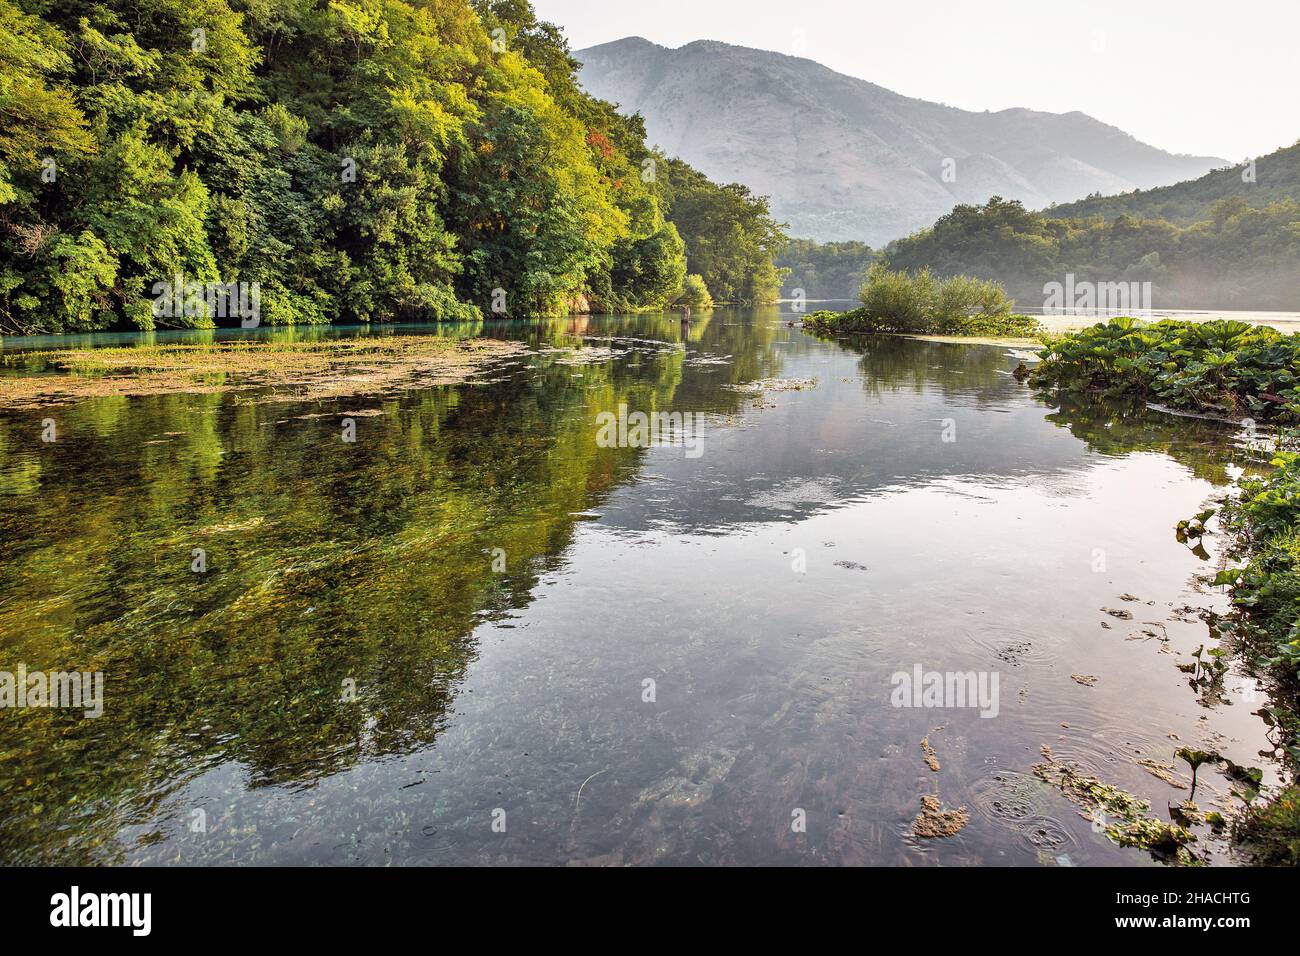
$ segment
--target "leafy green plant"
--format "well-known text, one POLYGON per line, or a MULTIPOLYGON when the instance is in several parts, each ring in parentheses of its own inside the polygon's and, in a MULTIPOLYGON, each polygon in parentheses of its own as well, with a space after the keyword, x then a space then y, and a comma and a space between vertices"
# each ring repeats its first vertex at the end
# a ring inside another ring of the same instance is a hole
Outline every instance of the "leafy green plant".
POLYGON ((1119 318, 1052 340, 1042 352, 1042 361, 1034 371, 1033 382, 1040 387, 1110 396, 1132 396, 1182 410, 1263 421, 1295 422, 1300 404, 1300 336, 1232 321, 1186 322, 1168 320, 1149 324, 1130 318, 1119 318))
POLYGON ((1192 773, 1192 784, 1189 799, 1194 797, 1197 784, 1197 773, 1200 767, 1206 763, 1216 762, 1222 759, 1218 752, 1196 750, 1184 747, 1176 749, 1175 756, 1184 761, 1190 766, 1192 773))
POLYGON ((1300 866, 1300 788, 1294 785, 1283 789, 1273 800, 1251 806, 1234 819, 1232 831, 1235 840, 1243 845, 1254 864, 1270 866, 1300 866))
POLYGON ((1036 318, 1011 313, 1013 304, 999 284, 965 276, 938 278, 927 269, 913 274, 891 271, 879 264, 869 270, 860 292, 863 307, 843 313, 817 312, 805 319, 805 325, 813 331, 826 334, 845 333, 876 333, 1034 337, 1042 331, 1036 318))
POLYGON ((1207 509, 1191 519, 1187 519, 1179 522, 1176 531, 1178 540, 1183 543, 1201 539, 1206 533, 1206 522, 1216 514, 1216 509, 1207 509))
POLYGON ((674 300, 674 305, 685 305, 693 309, 705 310, 713 307, 714 303, 711 295, 702 277, 698 275, 692 274, 685 277, 680 294, 674 300))

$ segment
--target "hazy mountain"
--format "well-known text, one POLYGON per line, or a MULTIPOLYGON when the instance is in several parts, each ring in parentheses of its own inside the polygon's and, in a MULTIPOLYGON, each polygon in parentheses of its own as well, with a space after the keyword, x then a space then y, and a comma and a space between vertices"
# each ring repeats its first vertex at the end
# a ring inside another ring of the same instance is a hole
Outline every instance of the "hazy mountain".
POLYGON ((1082 113, 1054 114, 1021 109, 976 113, 907 97, 803 59, 711 41, 696 41, 673 51, 635 36, 577 52, 583 84, 592 94, 644 115, 650 140, 720 182, 737 181, 772 197, 774 214, 791 224, 791 235, 826 240, 860 239, 878 245, 930 224, 960 202, 982 202, 995 194, 1039 208, 1097 193, 1112 194, 1190 179, 1226 162, 1217 158, 1172 155, 1082 113), (945 160, 952 160, 952 181, 945 181, 945 160))
POLYGON ((1162 218, 1182 226, 1213 218, 1215 205, 1224 200, 1239 200, 1254 208, 1262 208, 1271 203, 1286 200, 1300 200, 1300 142, 1254 160, 1252 165, 1242 164, 1213 171, 1197 179, 1158 188, 1112 196, 1096 196, 1051 208, 1048 213, 1059 218, 1086 218, 1097 214, 1111 220, 1122 213, 1141 218, 1162 218))

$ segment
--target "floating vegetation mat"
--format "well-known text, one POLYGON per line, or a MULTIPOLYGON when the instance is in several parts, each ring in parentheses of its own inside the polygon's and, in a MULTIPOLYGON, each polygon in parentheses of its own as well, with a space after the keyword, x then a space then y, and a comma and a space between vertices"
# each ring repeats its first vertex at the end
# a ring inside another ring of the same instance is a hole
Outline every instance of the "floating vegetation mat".
MULTIPOLYGON (((1158 858, 1186 865, 1199 865, 1202 861, 1188 848, 1197 838, 1181 824, 1161 821, 1150 814, 1150 803, 1116 787, 1110 786, 1070 765, 1057 760, 1049 747, 1043 746, 1045 761, 1034 766, 1032 771, 1040 779, 1058 788, 1076 808, 1080 816, 1090 821, 1119 846, 1144 848, 1158 858)), ((1195 807, 1189 807, 1184 819, 1190 823, 1195 807)))
POLYGON ((347 397, 412 387, 424 387, 465 382, 491 361, 528 351, 522 343, 487 339, 459 340, 419 335, 288 343, 234 341, 216 343, 57 350, 29 357, 31 374, 0 375, 0 407, 30 407, 107 396, 131 396, 269 389, 274 397, 294 400, 347 397))
POLYGON ((813 378, 800 379, 792 378, 790 379, 763 379, 741 384, 722 386, 729 390, 748 392, 762 391, 766 392, 799 391, 816 387, 818 381, 813 378))
POLYGON ((969 814, 965 806, 954 810, 945 810, 938 798, 928 795, 921 795, 922 809, 912 823, 912 831, 917 837, 929 839, 953 836, 966 826, 969 820, 969 814))

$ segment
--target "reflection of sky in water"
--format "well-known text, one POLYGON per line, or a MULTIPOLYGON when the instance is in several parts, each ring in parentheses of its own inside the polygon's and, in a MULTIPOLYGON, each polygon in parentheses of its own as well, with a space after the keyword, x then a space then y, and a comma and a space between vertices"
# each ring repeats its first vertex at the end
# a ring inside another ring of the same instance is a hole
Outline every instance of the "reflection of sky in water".
MULTIPOLYGON (((260 612, 245 666, 250 681, 289 653, 319 654, 321 642, 370 648, 366 661, 403 706, 365 701, 372 718, 311 748, 288 736, 189 744, 205 732, 140 697, 132 732, 178 754, 166 775, 121 768, 145 796, 128 812, 98 805, 126 859, 142 862, 257 863, 1142 863, 1142 855, 1113 847, 1029 772, 1042 745, 1162 807, 1185 796, 1139 768, 1137 758, 1170 762, 1176 738, 1252 762, 1264 738, 1247 705, 1202 707, 1176 667, 1208 634, 1178 609, 1223 601, 1188 589, 1201 564, 1172 537, 1174 523, 1200 509, 1220 468, 1210 430, 1186 424, 1179 440, 1159 421, 1123 426, 1090 416, 1060 418, 1008 375, 1016 363, 1003 349, 883 340, 863 349, 817 342, 772 321, 721 313, 689 330, 684 355, 636 339, 682 340, 676 323, 649 319, 560 322, 535 340, 621 350, 611 367, 556 362, 465 393, 428 420, 413 411, 383 447, 358 445, 371 479, 394 483, 375 500, 323 465, 301 477, 300 494, 331 484, 331 520, 250 542, 253 553, 276 548, 300 564, 330 535, 358 537, 367 564, 322 570, 337 602, 314 579, 300 597, 260 612), (615 400, 646 408, 708 412, 703 458, 685 459, 681 446, 593 459, 594 415, 615 400), (919 664, 931 670, 998 671, 1000 715, 889 708, 890 676, 919 664), (468 563, 517 523, 540 538, 528 574, 504 588, 468 563), (950 840, 918 841, 909 830, 924 793, 970 810, 970 825, 950 840), (739 395, 725 386, 761 378, 818 379, 811 389, 739 395), (417 445, 443 456, 410 477, 401 466, 417 445), (491 432, 489 449, 473 440, 486 423, 514 415, 519 424, 491 432), (476 497, 450 500, 445 489, 477 490, 489 513, 467 511, 476 497), (935 774, 922 761, 921 738, 933 745, 942 768, 935 774), (807 811, 807 834, 790 832, 793 809, 807 811), (556 480, 581 482, 577 494, 555 495, 556 480), (490 829, 495 808, 506 811, 506 833, 490 829), (305 634, 312 643, 277 642, 276 634, 305 634), (655 681, 656 702, 642 702, 644 680, 655 681), (189 829, 201 808, 207 832, 189 829), (941 441, 947 418, 958 440, 941 441)), ((332 692, 336 672, 325 669, 318 688, 289 683, 240 705, 272 714, 292 696, 332 692)), ((248 473, 291 482, 294 460, 250 462, 248 473)), ((11 619, 31 583, 10 576, 0 598, 11 619)), ((164 609, 130 635, 176 639, 164 609)), ((221 642, 200 630, 209 659, 224 662, 221 642)), ((1204 807, 1225 785, 1202 778, 1204 807)), ((111 615, 101 594, 83 608, 111 615)), ((124 480, 113 495, 142 493, 124 480)), ((338 719, 327 700, 319 721, 338 719)))
POLYGON ((1068 494, 1071 474, 1081 468, 1087 452, 1068 432, 1043 426, 1043 410, 1008 373, 1015 365, 1000 348, 890 342, 878 363, 866 366, 854 355, 800 336, 783 349, 782 379, 816 379, 816 388, 772 392, 739 423, 719 419, 705 432, 703 457, 689 461, 681 451, 657 452, 646 460, 644 470, 663 482, 659 485, 637 485, 618 493, 604 510, 606 524, 640 530, 650 524, 678 531, 725 529, 736 523, 796 518, 893 488, 955 478, 977 481, 1042 480, 1068 494), (902 384, 893 379, 901 362, 910 376, 902 384), (956 441, 941 440, 950 426, 956 441), (961 360, 974 351, 979 361, 961 360))

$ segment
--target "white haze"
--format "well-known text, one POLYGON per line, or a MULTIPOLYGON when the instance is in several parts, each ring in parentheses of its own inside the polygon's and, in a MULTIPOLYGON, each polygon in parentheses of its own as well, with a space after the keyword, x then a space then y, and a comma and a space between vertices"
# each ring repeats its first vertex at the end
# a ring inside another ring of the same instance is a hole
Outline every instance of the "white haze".
POLYGON ((1081 111, 1171 152, 1220 156, 1236 162, 1300 140, 1300 71, 1294 51, 1300 31, 1300 0, 1266 0, 1237 4, 1192 0, 985 0, 923 0, 911 3, 867 0, 533 0, 540 17, 561 25, 575 50, 636 34, 671 48, 702 38, 803 56, 903 94, 973 110, 1021 107, 1056 112, 1081 111))

